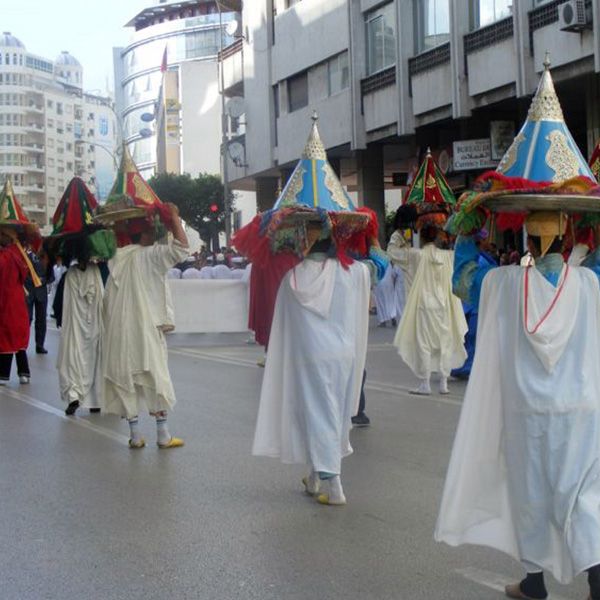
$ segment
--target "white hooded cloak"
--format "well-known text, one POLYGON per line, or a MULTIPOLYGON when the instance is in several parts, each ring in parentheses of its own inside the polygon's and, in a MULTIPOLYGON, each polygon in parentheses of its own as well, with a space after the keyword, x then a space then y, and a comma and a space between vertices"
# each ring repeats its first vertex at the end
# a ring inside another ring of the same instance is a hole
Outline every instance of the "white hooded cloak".
POLYGON ((357 410, 366 355, 368 332, 368 307, 370 280, 367 266, 355 261, 346 271, 337 260, 329 259, 321 262, 308 258, 289 272, 282 281, 278 292, 269 344, 252 454, 281 458, 281 462, 311 465, 316 471, 340 474, 342 458, 352 452, 349 437, 351 418, 357 410))
POLYGON ((490 546, 550 572, 561 582, 568 583, 575 575, 600 562, 600 291, 596 275, 588 269, 571 266, 558 300, 543 321, 558 291, 534 268, 530 269, 528 319, 527 328, 531 331, 543 320, 536 333, 527 333, 524 323, 524 266, 497 268, 484 277, 480 302, 477 349, 452 452, 435 537, 452 545, 469 543, 490 546))
POLYGON ((461 367, 468 356, 464 346, 464 337, 468 329, 461 302, 452 292, 453 251, 438 249, 434 244, 427 244, 422 250, 419 264, 394 341, 400 355, 416 376, 421 379, 427 379, 431 372, 436 371, 447 377, 452 369, 461 367))
POLYGON ((104 301, 103 375, 104 383, 104 407, 107 412, 131 418, 137 415, 144 408, 152 413, 171 408, 175 403, 175 396, 168 368, 168 357, 164 331, 172 328, 172 311, 166 279, 166 273, 173 265, 182 261, 188 255, 188 248, 171 239, 168 244, 157 244, 147 247, 131 245, 118 249, 114 258, 109 262, 110 276, 107 283, 104 301))
POLYGON ((61 399, 67 403, 77 401, 86 408, 100 408, 101 389, 100 352, 102 325, 102 302, 104 289, 99 267, 89 263, 83 272, 77 265, 71 265, 65 276, 62 326, 57 361, 61 399))

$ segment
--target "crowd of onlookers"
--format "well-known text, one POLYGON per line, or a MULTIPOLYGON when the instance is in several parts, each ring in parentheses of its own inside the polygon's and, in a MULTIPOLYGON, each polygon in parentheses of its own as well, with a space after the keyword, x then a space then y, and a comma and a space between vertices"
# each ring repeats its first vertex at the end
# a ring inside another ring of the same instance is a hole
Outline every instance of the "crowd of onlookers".
POLYGON ((248 264, 246 259, 237 253, 234 249, 226 247, 222 247, 219 252, 210 252, 206 246, 202 246, 200 250, 192 254, 184 261, 179 263, 169 270, 167 277, 171 279, 246 279, 247 275, 246 268, 248 264))

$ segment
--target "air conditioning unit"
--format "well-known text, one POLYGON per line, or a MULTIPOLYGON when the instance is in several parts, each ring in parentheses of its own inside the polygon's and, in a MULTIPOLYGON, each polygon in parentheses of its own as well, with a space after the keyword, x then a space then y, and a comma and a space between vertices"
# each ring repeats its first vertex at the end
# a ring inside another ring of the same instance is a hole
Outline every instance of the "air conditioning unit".
POLYGON ((562 31, 578 32, 591 27, 591 20, 588 16, 585 4, 585 0, 570 0, 558 6, 559 28, 562 31))

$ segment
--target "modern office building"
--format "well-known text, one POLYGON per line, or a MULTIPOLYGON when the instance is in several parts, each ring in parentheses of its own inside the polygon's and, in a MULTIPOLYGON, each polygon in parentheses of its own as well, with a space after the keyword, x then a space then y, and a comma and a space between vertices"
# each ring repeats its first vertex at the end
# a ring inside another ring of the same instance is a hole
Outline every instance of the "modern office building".
MULTIPOLYGON (((147 178, 159 169, 196 175, 200 172, 218 173, 220 169, 221 109, 218 86, 217 54, 220 47, 221 26, 240 17, 233 11, 219 13, 217 2, 213 0, 191 0, 175 2, 164 0, 157 5, 144 9, 126 24, 132 31, 131 43, 126 47, 113 50, 117 109, 122 117, 125 140, 140 171, 147 178), (154 119, 160 114, 156 107, 166 99, 164 95, 160 98, 163 75, 167 75, 170 106, 169 136, 164 137, 165 129, 154 119), (168 166, 164 163, 165 152, 172 159, 168 166), (160 153, 162 164, 156 164, 160 153)), ((234 39, 223 33, 223 43, 228 46, 234 39)))
POLYGON ((552 72, 568 125, 584 155, 590 152, 600 133, 600 2, 594 0, 329 0, 255 0, 243 2, 242 36, 221 53, 226 95, 235 98, 235 107, 243 106, 245 133, 231 138, 228 171, 234 187, 256 190, 259 208, 269 207, 299 156, 308 131, 312 110, 318 110, 321 134, 333 164, 347 189, 362 202, 383 213, 386 196, 397 201, 429 146, 456 191, 469 185, 483 170, 494 168, 522 123, 540 75, 547 50, 551 56, 552 72))
POLYGON ((116 120, 110 98, 83 92, 83 68, 75 58, 64 50, 54 61, 27 52, 25 45, 8 31, 0 35, 0 182, 10 175, 17 196, 31 219, 47 230, 48 224, 67 184, 74 175, 81 176, 100 199, 105 198, 111 187, 115 172, 113 156, 117 139, 116 120))

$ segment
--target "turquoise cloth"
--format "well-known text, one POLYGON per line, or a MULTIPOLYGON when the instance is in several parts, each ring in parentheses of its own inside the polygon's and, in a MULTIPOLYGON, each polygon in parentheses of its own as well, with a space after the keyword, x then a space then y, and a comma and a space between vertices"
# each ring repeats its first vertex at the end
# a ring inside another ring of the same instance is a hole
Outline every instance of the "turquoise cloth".
MULTIPOLYGON (((495 266, 490 264, 479 261, 479 251, 473 239, 467 236, 460 236, 456 239, 453 279, 453 292, 462 300, 474 306, 478 306, 481 289, 484 277, 495 266)), ((562 255, 557 253, 553 253, 537 259, 535 267, 553 286, 557 286, 564 263, 562 255)), ((582 265, 592 270, 600 280, 600 247, 586 258, 582 265)))

